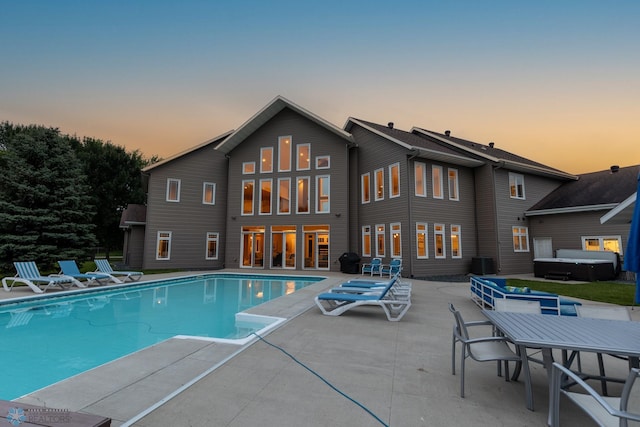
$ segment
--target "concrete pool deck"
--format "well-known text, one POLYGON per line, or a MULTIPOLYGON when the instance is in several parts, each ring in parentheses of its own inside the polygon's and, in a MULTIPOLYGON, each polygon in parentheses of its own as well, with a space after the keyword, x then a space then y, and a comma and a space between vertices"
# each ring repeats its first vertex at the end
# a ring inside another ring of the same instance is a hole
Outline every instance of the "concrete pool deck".
MULTIPOLYGON (((546 425, 548 397, 546 372, 540 365, 531 365, 536 411, 526 410, 523 381, 507 382, 496 376, 494 364, 468 361, 466 377, 466 399, 459 398, 459 376, 451 375, 451 331, 453 319, 446 306, 451 301, 467 320, 483 320, 480 309, 469 299, 469 283, 413 281, 412 307, 400 322, 389 322, 380 308, 357 308, 338 317, 323 316, 313 303, 315 294, 355 275, 328 273, 329 279, 250 310, 254 313, 285 317, 291 320, 263 337, 269 342, 281 347, 334 386, 391 426, 437 426, 441 425, 476 426, 546 425)), ((276 426, 370 426, 382 424, 355 403, 341 395, 278 349, 258 340, 242 347, 191 339, 172 339, 18 399, 22 402, 111 417, 113 426, 174 426, 178 425, 243 427, 253 425, 276 426)), ((592 425, 587 416, 567 402, 560 405, 562 426, 592 425)), ((607 358, 607 373, 624 377, 627 363, 607 358)), ((595 355, 583 355, 583 368, 595 372, 595 355)), ((15 290, 10 293, 0 292, 1 298, 34 295, 29 291, 15 290)), ((640 309, 632 310, 633 320, 640 320, 640 309)), ((46 363, 46 357, 38 356, 37 363, 46 363)))

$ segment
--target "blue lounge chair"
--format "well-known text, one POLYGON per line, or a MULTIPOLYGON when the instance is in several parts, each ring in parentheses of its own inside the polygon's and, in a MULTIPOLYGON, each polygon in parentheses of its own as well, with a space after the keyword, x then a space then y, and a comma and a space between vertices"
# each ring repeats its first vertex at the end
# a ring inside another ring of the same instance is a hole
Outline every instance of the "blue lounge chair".
POLYGON ((31 261, 25 262, 13 262, 18 275, 12 277, 6 277, 1 280, 5 291, 10 291, 16 283, 22 283, 28 286, 36 293, 44 293, 50 286, 58 286, 62 289, 65 290, 72 286, 76 286, 80 288, 85 288, 86 286, 73 277, 61 275, 56 275, 42 276, 39 271, 35 262, 31 261))
POLYGON ((402 270, 402 259, 398 258, 393 258, 395 259, 392 259, 389 265, 382 265, 380 275, 382 276, 387 275, 390 277, 401 272, 402 270))
POLYGON ((370 263, 366 263, 362 265, 362 274, 368 274, 372 276, 375 274, 380 275, 381 275, 382 258, 373 258, 370 263))
POLYGON ((94 272, 92 273, 81 273, 75 261, 73 260, 65 260, 63 261, 58 261, 58 265, 60 266, 61 270, 61 274, 67 276, 72 277, 80 281, 85 280, 87 285, 94 284, 104 285, 113 280, 109 274, 99 273, 94 272))
POLYGON ((361 306, 378 306, 383 309, 389 321, 399 321, 406 313, 411 305, 410 295, 403 293, 396 293, 393 288, 397 281, 397 276, 382 288, 361 288, 361 292, 349 292, 341 291, 322 293, 315 297, 316 304, 320 309, 324 315, 338 316, 353 308, 361 306))
POLYGON ((114 282, 119 283, 123 283, 123 281, 115 276, 124 276, 124 281, 128 280, 135 281, 140 279, 144 272, 132 271, 114 271, 111 266, 107 259, 94 259, 97 268, 96 273, 100 272, 109 275, 114 282))

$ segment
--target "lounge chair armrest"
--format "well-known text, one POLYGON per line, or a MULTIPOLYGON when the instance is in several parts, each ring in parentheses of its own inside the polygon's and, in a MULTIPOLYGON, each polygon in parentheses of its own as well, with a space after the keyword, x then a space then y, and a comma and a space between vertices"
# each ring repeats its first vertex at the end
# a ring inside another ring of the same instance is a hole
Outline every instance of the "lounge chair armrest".
POLYGON ((592 397, 608 412, 613 415, 617 415, 620 414, 619 409, 613 407, 597 392, 576 373, 554 361, 552 369, 552 383, 559 387, 562 383, 561 378, 563 374, 567 376, 578 385, 592 397))
POLYGON ((507 338, 503 336, 488 336, 490 337, 473 338, 466 340, 466 343, 473 344, 473 343, 486 342, 506 342, 510 343, 511 341, 507 338))
POLYGON ((487 320, 488 321, 475 321, 465 322, 465 326, 467 327, 482 326, 494 326, 492 325, 494 324, 487 320))

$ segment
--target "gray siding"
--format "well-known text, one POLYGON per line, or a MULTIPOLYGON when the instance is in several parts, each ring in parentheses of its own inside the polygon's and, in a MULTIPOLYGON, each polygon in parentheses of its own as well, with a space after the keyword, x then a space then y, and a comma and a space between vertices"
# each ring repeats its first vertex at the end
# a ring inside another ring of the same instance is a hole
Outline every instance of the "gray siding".
POLYGON ((123 251, 123 261, 125 265, 132 269, 141 269, 143 265, 144 248, 145 230, 145 226, 132 226, 123 232, 125 236, 123 251))

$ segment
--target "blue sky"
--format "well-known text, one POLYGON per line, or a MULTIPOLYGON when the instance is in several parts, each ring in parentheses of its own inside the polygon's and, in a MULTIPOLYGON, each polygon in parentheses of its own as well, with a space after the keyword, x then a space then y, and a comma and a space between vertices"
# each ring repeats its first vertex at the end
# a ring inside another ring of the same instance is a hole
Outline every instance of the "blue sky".
POLYGON ((371 1, 58 1, 0 0, 0 38, 3 58, 0 62, 0 121, 57 126, 65 133, 96 137, 148 155, 169 156, 239 126, 279 94, 341 127, 350 116, 384 124, 390 121, 405 131, 417 126, 437 131, 451 130, 453 135, 484 143, 495 141, 496 146, 575 174, 640 163, 640 1, 397 1, 393 2, 371 1))

